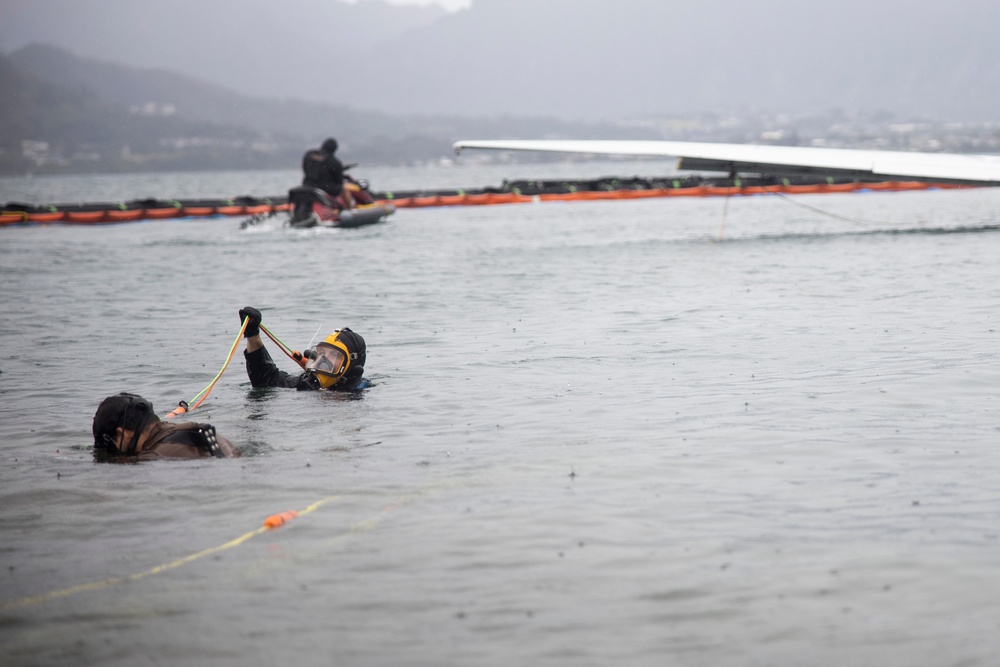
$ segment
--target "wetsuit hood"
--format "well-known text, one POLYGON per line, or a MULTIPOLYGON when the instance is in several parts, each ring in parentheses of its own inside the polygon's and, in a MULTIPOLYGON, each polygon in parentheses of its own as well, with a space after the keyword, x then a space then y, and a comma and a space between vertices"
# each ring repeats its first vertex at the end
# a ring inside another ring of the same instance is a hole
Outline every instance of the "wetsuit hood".
POLYGON ((134 431, 132 440, 122 453, 127 454, 134 453, 140 434, 150 424, 159 420, 150 402, 139 395, 123 392, 103 400, 95 414, 92 427, 95 449, 105 449, 111 451, 119 451, 113 442, 118 428, 134 431))

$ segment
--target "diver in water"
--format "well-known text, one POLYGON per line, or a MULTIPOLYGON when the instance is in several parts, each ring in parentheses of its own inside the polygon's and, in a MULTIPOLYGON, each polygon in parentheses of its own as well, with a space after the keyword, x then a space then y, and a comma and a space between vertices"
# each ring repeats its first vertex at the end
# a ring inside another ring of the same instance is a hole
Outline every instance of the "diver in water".
POLYGON ((303 161, 303 167, 304 177, 301 185, 323 190, 335 199, 339 198, 344 207, 349 209, 354 207, 353 197, 349 189, 344 187, 344 167, 340 160, 335 156, 338 146, 337 140, 329 137, 318 149, 311 149, 304 154, 303 161))
POLYGON ((95 455, 115 459, 127 457, 142 460, 161 458, 188 458, 215 457, 221 458, 240 456, 240 451, 227 439, 216 434, 214 426, 195 422, 171 423, 163 421, 154 413, 152 403, 140 396, 124 392, 103 400, 95 414, 93 422, 94 448, 95 455))
POLYGON ((305 354, 308 359, 303 372, 297 375, 280 370, 271 358, 260 337, 261 313, 256 308, 246 307, 239 311, 241 326, 244 319, 250 318, 244 333, 246 341, 245 359, 248 376, 253 387, 280 387, 304 390, 360 391, 372 385, 363 375, 366 358, 366 345, 362 336, 345 327, 335 331, 305 354))

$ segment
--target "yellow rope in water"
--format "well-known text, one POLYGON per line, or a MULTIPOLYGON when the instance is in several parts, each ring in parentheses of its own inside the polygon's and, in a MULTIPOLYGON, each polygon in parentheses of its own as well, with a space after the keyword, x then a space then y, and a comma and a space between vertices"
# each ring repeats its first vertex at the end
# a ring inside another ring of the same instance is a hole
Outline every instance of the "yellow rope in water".
POLYGON ((249 317, 246 317, 237 336, 232 345, 225 362, 219 372, 208 386, 192 399, 192 405, 191 410, 195 409, 205 400, 227 368, 249 323, 249 317))
POLYGON ((266 520, 263 526, 225 543, 152 568, 142 572, 79 585, 38 595, 25 597, 0 604, 0 613, 24 607, 32 606, 86 592, 102 590, 118 584, 135 581, 175 569, 205 557, 240 545, 254 537, 286 523, 294 517, 287 517, 290 513, 299 516, 310 513, 323 505, 339 498, 341 496, 330 496, 313 503, 301 511, 273 515, 266 520), (287 518, 278 521, 274 519, 283 515, 287 518))
POLYGON ((779 192, 771 193, 786 202, 807 210, 836 219, 844 221, 854 225, 863 226, 874 224, 894 224, 885 220, 881 222, 877 221, 865 220, 841 215, 827 211, 805 204, 779 192))
POLYGON ((232 345, 225 362, 220 370, 211 383, 200 392, 188 403, 181 402, 179 406, 165 416, 165 420, 191 411, 198 407, 209 395, 218 381, 226 370, 249 323, 249 317, 245 317, 240 330, 232 345))

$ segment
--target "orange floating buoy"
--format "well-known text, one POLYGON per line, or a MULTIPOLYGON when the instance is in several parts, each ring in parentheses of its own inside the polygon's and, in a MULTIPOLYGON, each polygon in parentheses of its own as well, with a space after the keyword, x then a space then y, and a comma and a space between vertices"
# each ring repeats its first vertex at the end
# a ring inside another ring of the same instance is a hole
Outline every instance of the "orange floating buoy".
POLYGON ((279 527, 299 516, 298 512, 294 510, 291 510, 270 516, 264 521, 264 526, 270 529, 279 527))

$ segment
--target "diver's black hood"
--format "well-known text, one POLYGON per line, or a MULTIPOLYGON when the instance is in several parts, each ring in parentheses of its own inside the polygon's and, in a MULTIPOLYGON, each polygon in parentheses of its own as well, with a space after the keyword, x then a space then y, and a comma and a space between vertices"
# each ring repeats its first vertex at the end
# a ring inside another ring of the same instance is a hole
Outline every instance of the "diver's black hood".
POLYGON ((95 414, 92 427, 94 438, 94 447, 98 449, 108 448, 107 439, 114 436, 116 429, 120 427, 138 433, 150 423, 159 419, 154 413, 152 403, 138 395, 123 392, 117 395, 111 396, 103 400, 95 414))
POLYGON ((345 327, 341 329, 337 340, 343 343, 351 355, 351 363, 346 375, 337 383, 349 386, 360 380, 364 372, 364 366, 366 362, 366 343, 361 335, 345 327))

